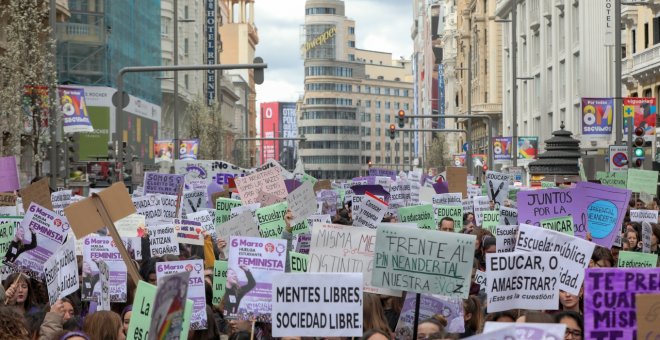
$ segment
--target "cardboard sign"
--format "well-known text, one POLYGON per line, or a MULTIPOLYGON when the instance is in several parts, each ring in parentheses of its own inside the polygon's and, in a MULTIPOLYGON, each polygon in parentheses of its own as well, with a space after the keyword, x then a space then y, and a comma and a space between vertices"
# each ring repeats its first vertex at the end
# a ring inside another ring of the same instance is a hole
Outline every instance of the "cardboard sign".
POLYGON ((17 165, 16 156, 7 156, 5 157, 0 157, 0 192, 9 192, 17 190, 20 188, 20 184, 17 165))
POLYGON ((467 168, 461 167, 448 167, 446 168, 448 187, 449 185, 449 192, 460 192, 463 198, 467 198, 467 168))
POLYGON ((337 209, 338 193, 333 190, 321 190, 317 195, 316 200, 318 205, 320 205, 320 214, 326 214, 335 215, 337 209))
POLYGON ((518 211, 516 208, 500 207, 500 224, 505 225, 518 225, 518 211))
POLYGON ((245 204, 260 203, 265 206, 274 203, 280 202, 286 200, 288 194, 283 178, 280 173, 276 168, 269 168, 269 169, 254 173, 248 176, 235 179, 236 185, 241 197, 241 201, 245 204), (276 198, 277 202, 269 202, 272 200, 271 196, 276 198))
POLYGON ((545 229, 553 230, 559 232, 572 236, 574 235, 574 229, 573 231, 574 225, 573 220, 571 216, 562 216, 564 217, 559 217, 548 219, 541 220, 541 227, 545 229))
POLYGON ((76 292, 79 288, 78 269, 77 259, 75 253, 75 239, 69 238, 58 251, 53 254, 44 264, 44 270, 45 280, 48 290, 50 304, 52 305, 60 298, 76 292))
MULTIPOLYGON (((292 224, 297 224, 316 212, 316 195, 313 187, 310 182, 306 182, 290 193, 287 198, 288 206, 293 215, 293 219, 292 224)), ((336 209, 336 196, 333 206, 336 209)))
POLYGON ((250 211, 244 211, 226 222, 219 225, 216 229, 217 237, 223 239, 228 244, 231 236, 238 236, 259 237, 259 230, 250 211))
POLYGON ((637 210, 631 209, 630 212, 630 220, 633 222, 637 222, 641 223, 643 222, 654 223, 658 223, 658 211, 656 210, 637 210))
POLYGON ((461 204, 463 208, 464 213, 474 213, 474 202, 473 198, 466 198, 461 201, 461 204))
POLYGON ((658 177, 658 171, 635 169, 630 168, 628 171, 627 184, 627 188, 633 192, 642 193, 647 193, 653 195, 655 195, 657 191, 658 177))
POLYGON ((400 296, 401 292, 397 290, 380 288, 374 286, 371 281, 374 264, 374 248, 376 240, 376 229, 362 228, 333 224, 326 224, 314 223, 312 228, 308 267, 308 272, 332 272, 336 273, 347 272, 359 272, 363 273, 365 292, 395 296, 400 296))
POLYGON ((222 301, 224 308, 225 316, 242 320, 250 320, 253 316, 268 322, 271 322, 272 300, 272 286, 275 281, 273 277, 278 273, 285 273, 287 240, 245 237, 231 237, 228 259, 228 277, 236 277, 236 283, 228 279, 225 296, 222 301))
POLYGON ((186 301, 191 272, 187 271, 183 271, 161 277, 157 288, 156 295, 159 298, 154 301, 154 309, 151 318, 149 333, 156 336, 155 339, 165 339, 178 337, 182 332, 185 304, 181 302, 186 301))
POLYGON ((652 254, 644 253, 629 251, 620 251, 619 253, 618 262, 617 266, 621 268, 653 268, 657 266, 658 260, 658 254, 652 254))
POLYGON ((465 332, 463 319, 464 315, 463 304, 462 300, 457 298, 453 298, 430 294, 421 294, 420 301, 419 314, 415 316, 415 306, 416 294, 407 294, 403 304, 395 331, 397 340, 412 340, 413 329, 416 316, 419 322, 431 318, 437 314, 443 315, 448 322, 447 326, 444 330, 451 333, 461 333, 465 332))
MULTIPOLYGON (((584 296, 584 339, 634 339, 637 322, 635 302, 635 294, 650 293, 657 294, 660 289, 660 272, 655 268, 587 268, 586 273, 584 296)), ((645 339, 646 334, 637 334, 637 339, 645 339)), ((657 321, 654 326, 657 332, 657 321)))
POLYGON ((330 181, 328 180, 319 180, 319 181, 315 183, 311 183, 310 181, 303 181, 303 185, 304 183, 308 183, 312 186, 313 192, 317 192, 323 190, 332 190, 332 185, 330 181))
POLYGON ((184 175, 170 174, 151 172, 147 172, 144 176, 144 194, 160 194, 177 196, 182 192, 184 183, 185 182, 184 175))
POLYGON ((651 248, 652 238, 653 233, 651 224, 648 222, 643 222, 642 225, 641 242, 642 240, 642 252, 646 253, 650 253, 651 252, 651 248))
POLYGON ((429 293, 464 298, 468 296, 471 278, 474 248, 477 236, 429 230, 412 229, 385 224, 381 224, 377 231, 375 252, 376 258, 373 271, 372 284, 379 287, 424 293, 429 293))
POLYGON ((419 229, 430 229, 434 230, 437 229, 434 214, 434 209, 432 204, 428 204, 426 205, 421 205, 406 207, 402 207, 398 209, 399 220, 404 223, 416 223, 419 229))
POLYGON ((150 251, 152 257, 161 256, 168 254, 179 255, 179 249, 177 237, 174 225, 172 224, 162 224, 164 225, 152 226, 149 227, 149 233, 150 251))
POLYGON ((214 260, 213 279, 213 288, 212 305, 219 305, 222 299, 225 294, 227 277, 228 266, 228 262, 225 260, 214 260))
POLYGON ((200 223, 195 221, 190 220, 186 220, 174 219, 174 230, 176 234, 176 242, 180 243, 204 246, 204 231, 200 223))
POLYGON ((487 230, 491 232, 493 234, 495 234, 495 230, 496 226, 500 223, 500 212, 498 211, 484 211, 483 213, 483 217, 482 228, 487 230))
POLYGON ((655 294, 635 294, 635 300, 637 319, 637 339, 656 339, 660 338, 660 329, 658 326, 660 323, 660 314, 656 311, 660 305, 660 295, 656 290, 655 294))
POLYGON ((184 191, 182 198, 183 216, 189 213, 193 213, 197 212, 202 209, 206 206, 206 190, 195 190, 191 191, 184 191))
POLYGON ((0 206, 8 206, 12 207, 16 205, 16 195, 12 193, 0 193, 0 206))
POLYGON ((586 233, 590 232, 593 242, 607 248, 611 248, 614 238, 619 232, 625 216, 630 198, 631 192, 627 190, 610 187, 588 182, 577 182, 576 190, 579 194, 578 199, 574 205, 580 214, 574 216, 574 223, 577 223, 575 229, 575 235, 582 238, 586 238, 586 233), (576 217, 580 216, 580 220, 576 217))
POLYGON ((168 275, 185 272, 189 272, 190 274, 187 292, 187 298, 193 301, 193 306, 190 325, 190 330, 207 329, 207 323, 206 304, 204 282, 203 260, 199 260, 176 261, 164 262, 160 262, 156 264, 156 273, 159 286, 161 285, 161 281, 168 275))
POLYGON ((558 277, 559 281, 557 287, 574 295, 578 295, 584 279, 584 269, 587 268, 594 249, 596 245, 591 242, 556 231, 540 228, 522 223, 519 227, 518 238, 515 250, 522 252, 555 252, 559 253, 559 273, 558 277))
POLYGON ((375 229, 377 224, 381 222, 387 210, 387 203, 381 200, 368 192, 367 192, 360 205, 360 209, 358 213, 353 215, 353 226, 360 226, 375 229))
POLYGON ((411 188, 409 183, 401 181, 394 185, 391 185, 390 190, 390 203, 394 201, 409 201, 411 198, 411 188))
POLYGON ((218 198, 215 202, 215 210, 216 208, 215 215, 216 217, 215 224, 218 225, 229 221, 231 214, 231 209, 242 205, 241 200, 235 200, 227 198, 218 198))
POLYGON ((509 174, 501 173, 493 171, 486 171, 486 178, 487 192, 489 199, 495 201, 499 206, 504 205, 504 201, 508 198, 509 184, 511 180, 511 175, 509 174))
POLYGON ((27 212, 29 205, 33 202, 47 209, 52 211, 53 209, 51 198, 50 188, 48 182, 48 178, 43 178, 38 181, 33 183, 26 187, 20 190, 20 194, 22 198, 23 209, 27 212))
POLYGON ((518 230, 518 225, 498 225, 495 230, 496 248, 496 253, 502 253, 513 252, 515 248, 516 244, 516 238, 518 230))
POLYGON ((272 316, 273 337, 299 336, 310 337, 359 337, 363 332, 362 284, 363 280, 361 273, 319 273, 309 274, 288 273, 275 275, 273 279, 272 299, 273 303, 272 316), (310 303, 315 307, 310 309, 310 303))
POLYGON ((489 313, 513 309, 554 310, 558 309, 559 297, 559 265, 560 257, 558 252, 531 252, 529 253, 499 253, 486 255, 487 279, 486 291, 488 296, 487 311, 489 313))

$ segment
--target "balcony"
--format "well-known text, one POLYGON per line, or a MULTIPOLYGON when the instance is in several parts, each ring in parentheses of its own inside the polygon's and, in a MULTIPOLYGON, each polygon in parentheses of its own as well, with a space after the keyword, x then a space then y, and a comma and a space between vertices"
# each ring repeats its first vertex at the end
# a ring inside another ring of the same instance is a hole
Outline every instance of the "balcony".
POLYGON ((635 81, 643 81, 648 78, 654 76, 660 69, 660 43, 648 49, 634 55, 623 60, 623 67, 622 71, 624 80, 628 83, 635 81))
POLYGON ((624 5, 623 7, 622 5, 622 15, 621 13, 622 22, 625 26, 630 27, 634 27, 637 25, 638 13, 638 7, 636 6, 628 6, 624 5))
POLYGON ((62 42, 67 41, 85 42, 92 43, 101 44, 105 42, 105 31, 100 26, 78 23, 57 23, 57 39, 62 42))

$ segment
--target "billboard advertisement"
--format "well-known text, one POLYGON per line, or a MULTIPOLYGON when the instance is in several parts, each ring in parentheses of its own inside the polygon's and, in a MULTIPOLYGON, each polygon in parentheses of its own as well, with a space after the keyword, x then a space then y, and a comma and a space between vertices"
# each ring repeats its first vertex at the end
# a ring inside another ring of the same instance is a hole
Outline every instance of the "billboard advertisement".
MULTIPOLYGON (((298 135, 297 129, 296 106, 294 102, 284 102, 280 104, 280 122, 281 136, 287 138, 296 138, 298 135)), ((282 165, 289 169, 295 167, 295 160, 297 156, 296 141, 292 140, 282 141, 279 144, 279 152, 282 165)))
POLYGON ((582 134, 592 136, 607 136, 611 135, 613 126, 613 108, 614 104, 612 98, 582 98, 582 134))
POLYGON ((494 137, 492 142, 493 148, 492 152, 493 154, 493 158, 495 161, 502 160, 511 160, 512 144, 512 137, 494 137))
MULTIPOLYGON (((261 138, 272 138, 279 137, 280 131, 280 116, 279 114, 280 102, 271 102, 269 103, 261 103, 260 107, 261 119, 261 138)), ((278 141, 261 141, 261 165, 271 159, 279 160, 279 145, 278 141)))
POLYGON ((199 139, 187 139, 185 140, 181 140, 180 143, 179 155, 179 159, 184 160, 197 160, 198 158, 199 145, 200 141, 199 139))
POLYGON ((645 130, 645 141, 652 141, 655 132, 657 111, 656 108, 656 98, 630 98, 623 98, 624 135, 626 135, 628 130, 628 118, 633 118, 634 128, 641 127, 645 130))
POLYGON ((155 163, 157 164, 161 162, 173 162, 174 148, 174 142, 171 138, 166 140, 154 140, 155 158, 155 163))
POLYGON ((538 150, 538 137, 518 137, 518 159, 525 159, 532 160, 537 158, 538 150))

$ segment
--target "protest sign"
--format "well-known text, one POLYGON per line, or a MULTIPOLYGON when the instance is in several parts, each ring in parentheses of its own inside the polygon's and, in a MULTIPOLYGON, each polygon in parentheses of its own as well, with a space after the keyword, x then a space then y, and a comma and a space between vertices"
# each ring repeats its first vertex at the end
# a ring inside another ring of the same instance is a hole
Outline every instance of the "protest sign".
POLYGON ((78 266, 75 251, 75 240, 69 237, 66 242, 44 263, 44 270, 45 280, 48 290, 50 306, 52 305, 60 298, 74 293, 79 289, 78 266))
POLYGON ((142 230, 146 227, 146 223, 145 216, 141 215, 137 213, 134 213, 114 222, 117 230, 120 236, 125 237, 138 237, 142 230))
POLYGON ((182 205, 183 211, 182 215, 184 216, 189 213, 194 213, 198 211, 206 206, 206 190, 193 190, 191 191, 184 191, 182 198, 182 205))
POLYGON ((487 292, 488 297, 487 304, 487 312, 490 313, 512 309, 554 310, 558 309, 559 295, 558 287, 559 263, 560 257, 558 252, 531 252, 527 253, 504 253, 486 254, 487 292))
POLYGON ((441 194, 434 194, 432 197, 432 202, 434 206, 440 205, 451 206, 456 206, 461 205, 461 199, 462 201, 461 193, 445 193, 441 194))
POLYGON ((396 172, 395 170, 391 170, 379 168, 369 168, 368 172, 369 176, 386 176, 394 180, 396 179, 396 172))
POLYGON ((17 164, 15 156, 7 156, 5 157, 0 157, 0 192, 9 192, 14 191, 20 189, 20 184, 17 164))
POLYGON ((207 186, 213 183, 221 186, 224 185, 229 184, 229 179, 247 175, 249 171, 248 169, 241 168, 225 161, 213 160, 174 160, 175 174, 183 174, 186 178, 186 182, 193 180, 204 180, 207 186))
POLYGON ((474 250, 476 239, 475 235, 470 235, 430 230, 412 229, 385 224, 381 224, 377 231, 375 251, 376 259, 373 271, 372 284, 378 287, 398 289, 420 293, 432 293, 448 296, 466 298, 469 292, 474 250))
POLYGON ((213 279, 213 292, 212 301, 213 305, 219 305, 225 293, 225 288, 227 280, 228 262, 225 260, 214 260, 213 279))
POLYGON ((4 207, 8 206, 12 207, 16 205, 16 200, 17 198, 15 194, 11 193, 0 193, 0 207, 4 207))
POLYGON ((559 232, 572 236, 574 235, 574 227, 573 220, 571 216, 565 216, 561 217, 557 217, 548 219, 544 219, 540 221, 541 227, 545 229, 553 230, 559 232))
POLYGON ((236 185, 241 197, 242 204, 262 203, 262 205, 267 205, 271 199, 268 195, 276 197, 276 201, 270 204, 285 201, 288 195, 283 177, 281 176, 279 171, 275 168, 269 168, 269 169, 254 173, 247 176, 235 179, 236 185))
POLYGON ((364 292, 396 296, 400 296, 400 291, 375 287, 371 282, 374 260, 374 248, 376 240, 376 229, 354 227, 335 224, 325 224, 315 223, 312 228, 308 267, 308 272, 362 272, 364 280, 364 292))
POLYGON ((320 212, 322 214, 328 214, 335 215, 336 213, 337 207, 338 193, 333 190, 322 190, 318 192, 316 200, 321 207, 320 212))
POLYGON ((483 214, 483 221, 481 225, 483 229, 485 229, 489 231, 493 234, 495 234, 495 229, 498 224, 499 224, 500 220, 500 212, 496 210, 497 211, 484 211, 483 214))
POLYGON ((177 196, 182 192, 185 179, 184 180, 184 175, 168 174, 153 172, 147 172, 144 176, 144 194, 160 194, 177 196))
POLYGON ((466 198, 473 198, 473 197, 482 195, 481 187, 480 187, 476 185, 468 185, 467 187, 468 193, 468 197, 466 198))
POLYGON ((450 333, 461 333, 465 331, 464 324, 464 313, 462 300, 458 298, 453 298, 430 294, 421 294, 420 299, 419 314, 415 315, 415 306, 416 294, 407 294, 400 313, 395 332, 397 340, 412 340, 413 330, 416 317, 419 322, 432 318, 436 315, 442 315, 447 321, 447 325, 444 330, 450 333))
POLYGON ((177 200, 176 196, 147 194, 147 195, 139 197, 133 197, 132 201, 138 214, 145 216, 145 223, 148 225, 155 225, 164 222, 166 223, 177 217, 176 212, 176 204, 177 200))
POLYGON ((612 172, 596 171, 596 180, 600 181, 602 185, 605 185, 623 189, 627 189, 627 172, 612 172))
MULTIPOLYGON (((154 302, 156 295, 157 287, 144 281, 138 281, 136 294, 134 300, 133 310, 128 329, 129 338, 146 340, 144 339, 149 339, 149 327, 154 309, 154 302)), ((193 303, 190 299, 187 299, 185 305, 184 322, 180 339, 187 339, 187 337, 193 303)))
POLYGON ((20 190, 20 194, 22 201, 23 208, 26 212, 32 202, 33 202, 47 209, 52 211, 53 209, 51 198, 50 188, 48 182, 48 178, 45 177, 40 180, 31 184, 28 186, 20 190))
POLYGON ((625 217, 631 193, 628 190, 615 188, 589 182, 578 182, 575 191, 579 193, 578 198, 573 204, 581 215, 574 215, 574 224, 577 216, 581 216, 580 222, 576 224, 574 229, 575 235, 582 238, 586 238, 586 233, 590 232, 593 242, 606 248, 610 248, 615 237, 618 233, 625 217))
POLYGON ((541 188, 553 188, 557 187, 556 183, 554 182, 545 181, 541 181, 541 188))
POLYGON ((100 295, 97 296, 97 301, 98 303, 97 310, 101 310, 110 311, 110 304, 111 300, 110 293, 110 271, 109 267, 106 262, 102 261, 98 261, 98 270, 100 290, 100 295))
POLYGON ((516 244, 516 237, 518 230, 518 225, 498 225, 495 230, 496 248, 496 252, 498 253, 513 252, 515 248, 516 244))
POLYGON ((240 236, 259 237, 259 232, 258 227, 254 220, 252 213, 249 211, 243 211, 243 212, 224 223, 220 224, 216 229, 217 237, 223 239, 228 245, 230 236, 240 236))
MULTIPOLYGON (((657 294, 660 289, 660 272, 655 268, 587 268, 584 291, 584 339, 635 339, 636 319, 635 295, 642 293, 652 293, 657 294)), ((638 334, 637 338, 641 339, 638 334)))
POLYGON ((500 210, 500 224, 505 225, 518 225, 518 211, 516 208, 502 207, 501 205, 500 210))
MULTIPOLYGON (((306 182, 290 193, 287 198, 288 206, 293 215, 293 219, 292 224, 297 224, 316 212, 316 196, 312 184, 308 182, 306 182)), ((336 195, 334 204, 333 202, 333 207, 336 208, 336 195)))
POLYGON ((256 215, 259 227, 260 236, 264 238, 281 238, 282 233, 286 225, 285 219, 284 219, 288 209, 288 202, 281 202, 279 203, 260 208, 256 210, 256 215))
POLYGON ((466 198, 461 200, 461 203, 463 210, 464 213, 474 213, 474 202, 473 198, 466 198))
POLYGON ((418 228, 425 229, 431 229, 435 230, 437 228, 434 216, 434 209, 432 204, 428 204, 426 205, 419 205, 415 206, 403 207, 399 208, 398 211, 399 220, 404 223, 417 223, 418 228))
POLYGON ((653 195, 655 195, 657 191, 658 177, 658 171, 636 169, 628 168, 627 184, 627 188, 633 192, 642 193, 647 193, 653 195))
POLYGON ((27 274, 34 278, 43 278, 43 265, 57 250, 64 242, 70 226, 65 217, 61 217, 54 212, 43 207, 35 203, 31 203, 22 221, 20 226, 16 229, 14 237, 9 245, 8 250, 5 256, 4 263, 15 267, 27 272, 27 274))
POLYGON ((510 174, 501 173, 493 171, 486 171, 486 184, 488 189, 487 192, 489 199, 495 201, 495 203, 499 205, 503 205, 505 200, 508 198, 509 185, 511 178, 510 174))
MULTIPOLYGON (((510 323, 506 323, 509 325, 497 330, 498 331, 493 331, 476 335, 466 338, 470 340, 496 340, 505 339, 509 340, 518 339, 518 334, 516 330, 516 326, 510 323)), ((545 340, 543 339, 537 339, 540 340, 545 340)))
POLYGON ((635 295, 637 322, 637 339, 660 339, 660 329, 658 326, 660 323, 660 314, 656 311, 660 305, 660 295, 656 290, 655 294, 637 294, 635 295))
POLYGON ((156 274, 159 285, 161 281, 165 276, 186 271, 190 273, 187 294, 187 298, 193 301, 193 306, 190 324, 190 330, 207 329, 207 319, 204 281, 203 260, 198 260, 175 261, 165 262, 156 263, 156 274))
POLYGON ((487 276, 486 272, 480 270, 476 270, 475 273, 474 283, 480 285, 480 291, 484 291, 488 288, 486 286, 487 284, 487 276))
POLYGON ((432 186, 428 187, 424 186, 419 189, 418 201, 417 199, 416 203, 422 203, 420 204, 428 203, 432 202, 433 196, 437 194, 435 190, 432 186))
POLYGON ((204 233, 202 229, 201 223, 189 220, 173 219, 174 230, 176 234, 176 239, 178 243, 181 243, 204 246, 204 233))
POLYGON ((584 269, 588 267, 595 245, 594 243, 556 231, 547 229, 539 228, 531 225, 521 224, 518 231, 518 237, 515 250, 520 252, 557 252, 560 258, 558 275, 559 281, 557 287, 574 295, 578 295, 584 279, 584 269))
POLYGON ((23 217, 19 216, 8 216, 4 217, 0 217, 0 264, 3 260, 8 251, 11 243, 14 238, 16 231, 21 225, 23 217))
POLYGON ((231 237, 230 242, 226 293, 222 300, 225 316, 242 320, 249 320, 254 317, 270 322, 272 306, 272 295, 273 275, 285 272, 287 240, 246 237, 231 237))
POLYGON ((83 253, 83 274, 82 278, 83 286, 81 290, 83 300, 93 300, 98 297, 101 292, 102 286, 97 286, 99 277, 100 269, 98 264, 102 261, 108 266, 110 273, 110 290, 109 297, 111 302, 125 302, 127 297, 127 271, 118 249, 112 237, 108 236, 100 236, 90 235, 84 238, 83 253))
POLYGON ((360 209, 358 213, 353 215, 353 225, 371 228, 376 228, 376 225, 381 222, 387 210, 387 203, 373 195, 367 192, 360 205, 360 209))
POLYGON ((215 210, 203 209, 196 212, 187 214, 186 220, 193 221, 200 224, 203 234, 207 234, 211 235, 215 237, 215 210))
POLYGON ((191 272, 187 271, 183 271, 163 276, 159 279, 156 295, 159 299, 155 299, 154 303, 149 332, 154 339, 169 339, 178 338, 182 331, 185 305, 190 279, 191 272))
POLYGON ((582 211, 576 209, 576 203, 580 196, 575 189, 554 189, 550 189, 519 191, 517 195, 518 218, 518 222, 528 224, 539 226, 542 219, 546 219, 570 215, 576 217, 576 219, 581 220, 582 211))
POLYGON ((448 167, 446 168, 448 187, 449 185, 449 192, 460 192, 463 198, 467 198, 467 168, 461 167, 448 167))
POLYGON ((316 192, 323 190, 330 190, 332 189, 332 185, 331 181, 327 180, 318 180, 317 182, 313 183, 310 181, 302 181, 302 183, 310 183, 312 186, 313 191, 316 192))
MULTIPOLYGON (((311 233, 307 232, 302 234, 295 235, 292 241, 292 245, 295 251, 302 254, 309 254, 309 252, 311 241, 311 233)), ((326 221, 328 222, 320 222, 323 223, 330 223, 330 221, 326 221)))
POLYGON ((511 339, 538 340, 565 339, 566 330, 567 326, 562 323, 534 323, 530 322, 520 323, 498 322, 487 321, 485 324, 483 333, 484 339, 511 339), (508 330, 513 328, 515 335, 513 337, 501 335, 499 332, 508 330))
POLYGON ((474 205, 474 209, 475 221, 478 226, 481 226, 483 222, 483 215, 485 211, 491 210, 489 197, 485 196, 475 196, 473 199, 474 205))
POLYGON ((173 224, 163 224, 156 226, 149 226, 149 231, 150 253, 151 257, 162 256, 166 254, 179 255, 179 249, 176 230, 173 224))
POLYGON ((215 224, 218 225, 229 221, 231 214, 231 209, 242 205, 240 200, 235 200, 227 198, 218 198, 215 203, 216 213, 215 211, 216 217, 215 224))
POLYGON ((403 181, 399 181, 390 187, 390 202, 395 201, 406 201, 410 200, 410 193, 411 189, 409 183, 403 181))
POLYGON ((621 268, 653 268, 657 266, 658 260, 658 254, 652 254, 644 253, 629 251, 620 251, 619 253, 618 262, 617 266, 621 268))
POLYGON ((439 224, 443 217, 447 217, 451 218, 454 222, 454 231, 459 232, 463 229, 463 207, 459 205, 440 205, 435 207, 436 214, 435 217, 439 224))
POLYGON ((652 227, 650 223, 648 222, 643 222, 642 225, 641 242, 642 240, 642 252, 646 253, 650 253, 651 251, 652 238, 653 234, 652 227))
POLYGON ((645 222, 652 223, 658 223, 658 211, 656 210, 637 210, 631 209, 630 212, 630 220, 633 222, 637 222, 641 223, 647 221, 645 222))
POLYGON ((19 208, 21 208, 21 207, 17 205, 18 206, 0 206, 0 217, 21 215, 19 213, 19 208))
POLYGON ((64 216, 63 210, 71 203, 72 195, 72 190, 62 190, 51 193, 51 200, 53 207, 53 211, 57 213, 61 216, 64 216))
POLYGON ((273 279, 272 299, 273 303, 272 312, 273 337, 299 336, 312 337, 344 337, 360 336, 363 332, 363 311, 362 302, 363 292, 362 285, 363 279, 361 273, 343 273, 339 274, 321 273, 288 273, 275 275, 273 279), (310 309, 310 304, 314 305, 314 309, 310 309))
POLYGON ((290 251, 289 254, 289 260, 291 271, 292 272, 307 272, 308 264, 308 255, 290 251))

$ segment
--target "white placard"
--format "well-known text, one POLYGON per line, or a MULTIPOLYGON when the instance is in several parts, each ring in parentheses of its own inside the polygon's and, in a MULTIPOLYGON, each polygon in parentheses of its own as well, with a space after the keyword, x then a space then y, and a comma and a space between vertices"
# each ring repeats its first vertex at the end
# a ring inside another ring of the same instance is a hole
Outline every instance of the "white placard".
MULTIPOLYGON (((486 196, 476 196, 473 198, 474 206, 474 212, 476 224, 479 226, 481 226, 483 222, 483 213, 490 210, 490 199, 486 196)), ((464 211, 465 213, 465 208, 464 211)))
POLYGON ((150 252, 152 257, 161 256, 168 254, 179 255, 179 248, 175 228, 173 224, 162 224, 164 225, 150 226, 149 229, 150 252))
POLYGON ((311 182, 305 182, 289 194, 287 198, 288 206, 293 215, 292 225, 294 225, 305 219, 316 212, 316 196, 311 182))
POLYGON ((376 228, 377 224, 381 222, 387 210, 387 203, 368 193, 363 197, 363 201, 360 205, 360 210, 357 214, 353 213, 353 225, 366 227, 374 229, 376 228))
POLYGON ((518 229, 518 225, 498 225, 495 230, 496 246, 496 252, 499 253, 513 252, 515 250, 516 242, 516 236, 518 229))
POLYGON ((656 210, 630 210, 630 220, 633 222, 637 222, 641 223, 643 222, 654 223, 658 223, 658 211, 656 210))

